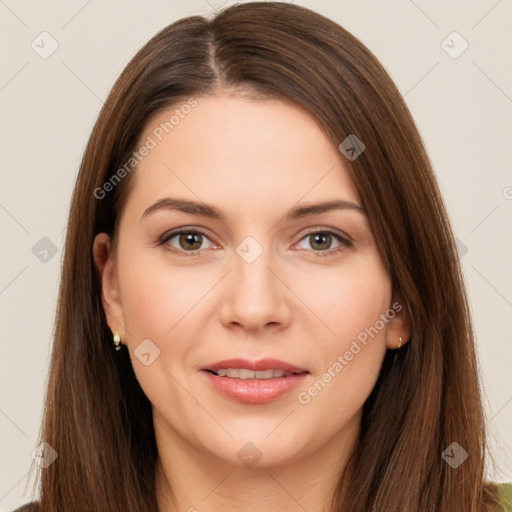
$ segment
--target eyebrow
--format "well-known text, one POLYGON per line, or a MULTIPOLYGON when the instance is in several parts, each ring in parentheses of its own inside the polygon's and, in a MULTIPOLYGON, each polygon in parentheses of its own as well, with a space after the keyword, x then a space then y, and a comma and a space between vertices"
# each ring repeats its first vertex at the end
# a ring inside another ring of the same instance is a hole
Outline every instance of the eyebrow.
MULTIPOLYGON (((220 210, 213 206, 202 202, 166 197, 157 201, 146 209, 141 217, 143 218, 155 211, 162 209, 175 210, 194 215, 225 221, 225 216, 220 210)), ((284 220, 291 221, 306 217, 312 215, 319 214, 333 210, 354 210, 365 214, 366 210, 362 207, 350 201, 344 200, 332 200, 324 202, 297 206, 289 210, 284 216, 284 220)))

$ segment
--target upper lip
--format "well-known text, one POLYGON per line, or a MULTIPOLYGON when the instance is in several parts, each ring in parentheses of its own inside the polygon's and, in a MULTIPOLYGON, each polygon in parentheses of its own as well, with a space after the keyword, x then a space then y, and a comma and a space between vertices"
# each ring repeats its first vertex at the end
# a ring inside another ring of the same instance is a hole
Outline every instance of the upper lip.
POLYGON ((283 370, 289 372, 308 372, 308 370, 283 361, 271 358, 265 358, 257 360, 251 360, 240 358, 236 358, 232 359, 224 360, 209 364, 201 368, 204 370, 211 370, 216 371, 220 369, 227 369, 231 368, 236 369, 247 369, 255 371, 278 370, 283 370))

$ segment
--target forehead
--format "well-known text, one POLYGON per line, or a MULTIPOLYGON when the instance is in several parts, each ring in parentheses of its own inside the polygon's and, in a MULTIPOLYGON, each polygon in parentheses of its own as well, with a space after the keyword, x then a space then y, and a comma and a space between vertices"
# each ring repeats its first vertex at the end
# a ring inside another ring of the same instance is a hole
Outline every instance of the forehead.
POLYGON ((215 97, 196 97, 194 107, 186 100, 160 112, 150 120, 139 140, 139 147, 145 144, 151 148, 137 166, 132 191, 141 207, 148 203, 166 195, 188 197, 218 204, 242 207, 249 213, 279 207, 284 202, 311 201, 337 198, 360 203, 358 194, 348 172, 345 159, 313 116, 299 107, 277 100, 263 100, 225 95, 215 97))

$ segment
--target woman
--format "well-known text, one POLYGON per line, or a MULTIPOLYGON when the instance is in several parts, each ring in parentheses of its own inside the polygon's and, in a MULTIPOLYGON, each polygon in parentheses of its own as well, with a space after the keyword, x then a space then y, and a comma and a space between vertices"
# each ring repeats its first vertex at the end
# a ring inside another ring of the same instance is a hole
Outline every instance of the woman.
POLYGON ((505 502, 507 487, 484 481, 485 430, 472 328, 452 231, 428 158, 402 97, 376 58, 355 38, 333 22, 305 8, 278 2, 255 2, 226 8, 210 21, 197 16, 181 20, 160 31, 128 64, 110 93, 86 148, 71 205, 48 390, 41 439, 44 444, 42 463, 40 511, 272 510, 415 512, 512 510, 505 502))

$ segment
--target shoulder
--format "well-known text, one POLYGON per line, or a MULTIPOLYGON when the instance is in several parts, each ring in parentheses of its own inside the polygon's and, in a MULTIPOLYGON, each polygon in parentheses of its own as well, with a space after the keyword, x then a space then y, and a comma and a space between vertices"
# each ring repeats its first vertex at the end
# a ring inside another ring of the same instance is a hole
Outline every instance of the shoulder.
POLYGON ((502 512, 512 512, 512 483, 502 483, 498 484, 498 488, 500 497, 500 503, 502 512))
POLYGON ((32 502, 30 503, 24 504, 24 505, 14 510, 13 512, 39 512, 39 502, 32 502))

